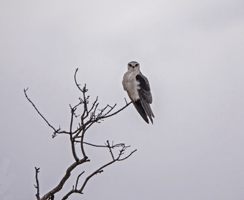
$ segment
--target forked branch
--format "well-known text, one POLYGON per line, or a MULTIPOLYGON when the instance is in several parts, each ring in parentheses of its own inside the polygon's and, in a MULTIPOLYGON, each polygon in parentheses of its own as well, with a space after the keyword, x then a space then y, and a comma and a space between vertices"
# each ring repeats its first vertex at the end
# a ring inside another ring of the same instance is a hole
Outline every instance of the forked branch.
POLYGON ((78 166, 90 161, 85 150, 85 145, 89 145, 95 147, 103 147, 108 148, 109 152, 111 156, 111 161, 105 164, 96 170, 87 177, 80 188, 78 188, 80 177, 86 173, 83 171, 78 175, 75 183, 72 188, 62 199, 67 199, 71 194, 76 193, 82 194, 87 183, 93 176, 102 172, 104 168, 118 161, 122 161, 130 157, 136 150, 133 151, 125 157, 121 157, 129 146, 126 146, 124 143, 112 144, 108 141, 103 145, 96 145, 85 141, 85 135, 87 131, 92 125, 96 123, 101 123, 105 119, 113 116, 117 114, 129 106, 132 102, 127 103, 125 99, 126 104, 121 108, 117 111, 113 112, 117 104, 110 106, 109 104, 104 107, 99 109, 98 96, 94 101, 89 108, 89 96, 86 94, 88 91, 85 84, 83 88, 81 88, 77 81, 76 76, 78 69, 76 69, 74 76, 75 85, 77 86, 78 90, 82 93, 82 97, 79 98, 79 102, 74 106, 69 105, 71 114, 70 117, 69 128, 67 131, 63 130, 59 127, 58 129, 54 128, 42 114, 28 96, 27 93, 28 88, 24 90, 24 94, 27 99, 32 105, 36 111, 53 131, 53 138, 60 134, 69 135, 69 139, 73 157, 74 159, 74 163, 68 167, 64 175, 56 186, 48 192, 41 198, 40 195, 40 188, 38 178, 39 168, 35 168, 36 172, 36 183, 35 187, 37 190, 36 196, 37 200, 54 200, 54 194, 58 193, 62 189, 64 185, 71 175, 71 172, 78 166), (112 152, 114 148, 119 148, 119 152, 117 156, 112 152), (76 112, 81 105, 83 109, 82 113, 78 114, 76 112), (75 123, 75 119, 80 121, 76 125, 76 129, 74 123, 75 123), (79 147, 77 149, 77 142, 79 147))

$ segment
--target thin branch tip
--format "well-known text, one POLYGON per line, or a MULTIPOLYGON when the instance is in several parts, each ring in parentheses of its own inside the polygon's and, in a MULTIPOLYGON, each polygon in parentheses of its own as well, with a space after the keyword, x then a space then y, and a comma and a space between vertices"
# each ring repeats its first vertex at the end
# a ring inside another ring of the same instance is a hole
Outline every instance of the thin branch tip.
POLYGON ((29 87, 28 87, 25 89, 24 90, 25 93, 28 91, 29 87))

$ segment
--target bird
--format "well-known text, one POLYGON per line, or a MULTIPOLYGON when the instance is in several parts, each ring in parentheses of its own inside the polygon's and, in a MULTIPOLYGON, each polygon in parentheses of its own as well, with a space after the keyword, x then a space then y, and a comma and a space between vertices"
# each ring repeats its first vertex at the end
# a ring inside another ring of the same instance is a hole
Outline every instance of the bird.
POLYGON ((145 122, 149 124, 149 122, 148 117, 153 125, 153 121, 152 116, 154 119, 154 115, 150 106, 152 102, 152 97, 148 80, 141 72, 139 63, 135 61, 132 61, 128 63, 127 68, 128 66, 128 71, 124 74, 122 83, 124 91, 125 90, 126 91, 134 106, 138 112, 145 121, 145 122))

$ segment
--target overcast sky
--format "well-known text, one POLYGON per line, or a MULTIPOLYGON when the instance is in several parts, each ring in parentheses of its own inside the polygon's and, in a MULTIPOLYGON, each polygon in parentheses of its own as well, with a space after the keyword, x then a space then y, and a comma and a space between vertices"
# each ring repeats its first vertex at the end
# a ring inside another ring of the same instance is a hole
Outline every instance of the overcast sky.
MULTIPOLYGON (((34 175, 34 167, 41 167, 39 177, 42 196, 55 186, 73 161, 68 137, 64 135, 51 139, 52 131, 35 111, 24 96, 23 89, 29 87, 28 95, 51 124, 56 127, 68 128, 70 115, 69 104, 75 105, 81 95, 75 86, 73 79, 75 69, 79 68, 77 76, 79 83, 86 84, 92 101, 98 96, 101 107, 118 103, 117 108, 123 107, 127 96, 121 85, 123 75, 127 70, 127 63, 133 60, 140 62, 142 72, 149 80, 153 97, 152 108, 156 118, 153 125, 147 125, 132 106, 115 116, 99 124, 95 124, 86 135, 86 141, 101 145, 108 140, 132 146, 126 151, 139 150, 125 161, 117 163, 105 169, 103 173, 93 177, 87 185, 82 196, 74 195, 68 199, 75 200, 113 199, 120 200, 128 199, 202 200, 244 200, 244 36, 244 0, 147 0, 134 0, 114 1, 110 0, 34 1, 1 0, 0 5, 0 73, 1 100, 0 109, 0 199, 9 200, 35 200, 34 175)), ((70 190, 75 180, 76 175, 86 169, 83 179, 91 172, 111 160, 108 150, 100 150, 88 147, 86 151, 91 160, 86 166, 76 169, 60 194, 55 196, 59 199, 70 190)))

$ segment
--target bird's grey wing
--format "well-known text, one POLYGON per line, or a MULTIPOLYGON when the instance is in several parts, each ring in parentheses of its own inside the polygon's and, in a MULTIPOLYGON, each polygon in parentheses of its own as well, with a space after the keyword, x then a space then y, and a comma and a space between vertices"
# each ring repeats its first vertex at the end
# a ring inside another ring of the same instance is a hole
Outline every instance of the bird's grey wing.
POLYGON ((125 84, 127 80, 126 81, 127 77, 127 73, 125 73, 123 77, 122 83, 124 91, 125 89, 126 91, 125 84))
POLYGON ((152 117, 154 117, 154 115, 149 104, 152 103, 152 96, 150 90, 150 86, 148 81, 146 77, 141 74, 138 74, 136 77, 136 79, 139 83, 139 87, 138 92, 140 97, 141 103, 142 106, 145 112, 150 119, 151 122, 153 123, 152 117))

